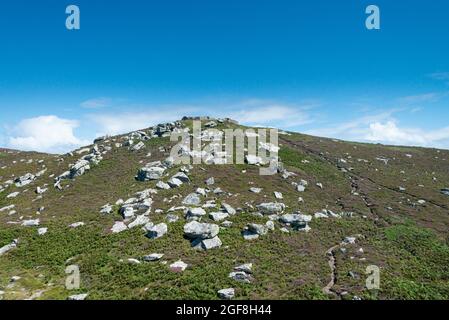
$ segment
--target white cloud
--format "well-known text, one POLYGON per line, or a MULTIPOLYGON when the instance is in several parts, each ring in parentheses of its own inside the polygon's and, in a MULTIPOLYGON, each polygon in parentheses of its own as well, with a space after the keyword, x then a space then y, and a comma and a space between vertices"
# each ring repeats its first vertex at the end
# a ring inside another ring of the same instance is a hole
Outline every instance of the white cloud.
POLYGON ((434 130, 426 131, 419 128, 399 128, 394 120, 383 123, 377 122, 370 124, 367 134, 363 138, 369 141, 388 143, 397 145, 401 144, 402 145, 429 146, 448 148, 449 146, 449 127, 434 130))
POLYGON ((94 109, 107 107, 111 102, 111 99, 104 97, 99 97, 101 98, 96 98, 87 100, 81 103, 81 107, 89 109, 94 109))
POLYGON ((402 97, 398 99, 399 102, 407 105, 419 103, 434 102, 439 100, 444 94, 442 93, 438 93, 433 92, 429 93, 421 94, 417 95, 413 95, 402 97))
POLYGON ((88 143, 77 138, 74 133, 74 129, 78 127, 78 122, 74 120, 63 119, 53 115, 47 115, 21 120, 11 131, 8 140, 8 147, 25 151, 36 151, 54 153, 64 153, 82 145, 88 143))
POLYGON ((425 130, 421 128, 407 127, 400 127, 397 120, 393 116, 395 113, 405 111, 401 109, 393 109, 378 113, 354 119, 353 120, 327 127, 308 130, 305 133, 312 135, 352 141, 389 144, 394 145, 404 145, 430 147, 449 149, 449 127, 431 130, 425 130))

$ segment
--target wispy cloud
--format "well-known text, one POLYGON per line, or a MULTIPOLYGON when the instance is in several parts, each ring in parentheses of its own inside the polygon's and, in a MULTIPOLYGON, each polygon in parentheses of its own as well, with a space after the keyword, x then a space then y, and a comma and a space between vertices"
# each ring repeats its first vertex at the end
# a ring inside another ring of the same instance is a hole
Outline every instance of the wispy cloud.
POLYGON ((429 77, 436 80, 449 81, 449 72, 437 72, 429 75, 429 77))
POLYGON ((243 124, 249 125, 268 126, 276 126, 280 128, 289 128, 299 126, 306 124, 312 123, 314 120, 309 111, 310 110, 319 106, 319 102, 310 100, 299 104, 289 104, 266 100, 251 99, 251 100, 244 101, 233 107, 233 110, 226 115, 236 120, 243 124))
POLYGON ((442 93, 433 92, 429 93, 415 95, 412 95, 399 98, 398 101, 399 103, 407 105, 411 105, 419 103, 425 103, 438 101, 444 94, 442 93))
POLYGON ((95 98, 87 100, 81 103, 80 106, 87 109, 94 109, 103 108, 109 106, 110 106, 112 99, 105 97, 98 97, 100 98, 95 98))

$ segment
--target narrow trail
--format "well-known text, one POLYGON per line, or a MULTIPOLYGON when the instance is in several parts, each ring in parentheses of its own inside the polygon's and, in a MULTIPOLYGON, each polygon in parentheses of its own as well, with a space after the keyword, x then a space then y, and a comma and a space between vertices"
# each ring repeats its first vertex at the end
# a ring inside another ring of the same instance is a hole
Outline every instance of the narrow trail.
POLYGON ((340 244, 332 247, 327 250, 326 255, 327 255, 329 259, 328 263, 331 270, 331 276, 330 274, 331 279, 330 281, 322 290, 325 294, 332 295, 339 297, 340 297, 339 294, 332 290, 337 281, 337 272, 336 263, 335 250, 340 247, 340 244))

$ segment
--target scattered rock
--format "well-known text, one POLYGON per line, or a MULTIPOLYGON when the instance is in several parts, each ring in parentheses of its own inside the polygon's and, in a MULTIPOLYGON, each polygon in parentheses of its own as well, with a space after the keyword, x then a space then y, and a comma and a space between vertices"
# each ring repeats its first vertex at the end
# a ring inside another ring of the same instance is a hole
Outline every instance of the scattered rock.
POLYGON ((211 177, 209 178, 205 181, 206 185, 210 186, 215 184, 215 180, 214 177, 211 177))
POLYGON ((144 181, 159 180, 163 175, 165 171, 165 168, 161 167, 144 167, 139 170, 136 179, 139 181, 144 181))
POLYGON ((142 263, 138 260, 134 258, 131 258, 127 259, 128 262, 132 264, 140 264, 142 263))
POLYGON ((33 182, 36 178, 33 174, 29 173, 28 173, 23 176, 19 177, 18 178, 14 180, 16 187, 23 187, 33 182))
POLYGON ((181 260, 179 260, 169 266, 171 271, 176 272, 181 272, 185 271, 188 266, 188 265, 181 260))
POLYGON ((100 211, 101 214, 111 214, 113 210, 113 206, 109 205, 111 204, 107 204, 103 206, 100 211))
POLYGON ((146 216, 144 215, 138 215, 135 220, 128 225, 128 227, 129 229, 140 226, 145 225, 151 220, 146 216))
POLYGON ((77 228, 85 225, 85 223, 83 222, 75 222, 77 223, 70 224, 69 227, 72 228, 77 228))
POLYGON ((43 235, 47 233, 48 232, 48 228, 39 228, 38 231, 38 235, 42 236, 43 235))
POLYGON ((213 238, 217 236, 219 232, 219 226, 215 224, 201 223, 200 223, 196 221, 194 221, 187 223, 184 227, 184 234, 187 238, 192 239, 198 239, 196 238, 205 239, 209 239, 213 238))
POLYGON ((72 300, 79 301, 85 300, 87 298, 88 294, 78 294, 76 295, 72 295, 68 297, 68 300, 72 300))
POLYGON ((216 237, 209 239, 197 239, 192 242, 192 247, 196 248, 194 249, 208 250, 221 247, 222 246, 222 242, 217 235, 216 237))
POLYGON ((111 229, 112 233, 119 233, 128 229, 128 228, 124 222, 118 221, 120 222, 115 222, 115 223, 111 229))
POLYGON ((251 263, 247 263, 238 266, 234 268, 235 271, 239 271, 244 272, 250 274, 252 274, 252 270, 253 264, 251 263))
POLYGON ((222 205, 222 209, 230 215, 234 215, 236 214, 236 210, 231 206, 228 204, 223 202, 222 205))
POLYGON ((206 211, 202 208, 189 208, 187 211, 186 217, 189 218, 194 218, 201 217, 206 215, 206 211))
POLYGON ((0 213, 5 211, 9 211, 15 208, 15 207, 14 203, 13 205, 6 206, 2 208, 0 208, 0 213))
POLYGON ((1 256, 13 249, 17 247, 18 243, 18 240, 16 239, 11 242, 11 243, 0 248, 0 256, 1 256))
POLYGON ((263 214, 274 214, 281 213, 285 208, 285 204, 275 202, 277 203, 263 203, 257 206, 257 209, 263 214))
POLYGON ((257 194, 261 192, 262 190, 261 188, 251 187, 249 190, 254 193, 258 193, 257 194))
POLYGON ((229 217, 229 214, 226 212, 213 212, 209 214, 209 215, 211 219, 217 222, 220 221, 224 220, 229 217))
POLYGON ((260 235, 264 235, 267 234, 268 230, 268 228, 264 225, 252 223, 250 225, 249 223, 247 227, 250 232, 260 235))
POLYGON ((256 233, 252 232, 248 230, 244 230, 242 233, 243 236, 245 240, 255 240, 259 238, 259 235, 256 233))
POLYGON ((162 181, 158 181, 158 184, 157 182, 156 186, 158 189, 167 190, 171 188, 170 185, 162 181))
POLYGON ((170 179, 169 179, 167 183, 168 183, 169 187, 173 188, 177 188, 181 186, 183 183, 180 179, 173 177, 170 179))
POLYGON ((344 244, 354 244, 356 241, 356 237, 345 237, 343 241, 344 244))
POLYGON ((6 198, 10 199, 11 198, 15 198, 21 193, 19 192, 14 192, 8 195, 7 196, 6 198))
POLYGON ((230 300, 234 298, 235 294, 235 292, 234 288, 226 288, 228 289, 223 289, 218 291, 218 295, 220 299, 226 300, 230 300))
POLYGON ((165 254, 154 253, 143 257, 143 260, 147 262, 152 262, 160 260, 164 255, 165 254))
POLYGON ((29 220, 24 220, 21 225, 23 226, 30 227, 39 226, 40 222, 40 219, 33 219, 29 220))
POLYGON ((195 193, 191 193, 184 199, 182 203, 185 205, 196 206, 200 205, 201 201, 200 197, 195 193))
POLYGON ((161 237, 167 233, 168 229, 167 225, 165 223, 161 223, 159 224, 154 226, 149 229, 148 232, 147 237, 151 238, 152 239, 156 239, 161 237))

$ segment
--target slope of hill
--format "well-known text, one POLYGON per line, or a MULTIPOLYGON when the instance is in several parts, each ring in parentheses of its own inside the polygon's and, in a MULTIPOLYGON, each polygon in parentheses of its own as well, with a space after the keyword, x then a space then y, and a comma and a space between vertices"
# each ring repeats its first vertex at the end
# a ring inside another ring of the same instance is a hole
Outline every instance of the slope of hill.
MULTIPOLYGON (((62 156, 0 149, 0 299, 64 299, 77 294, 88 294, 87 299, 217 299, 233 291, 217 294, 219 290, 232 288, 237 299, 449 299, 449 194, 449 151, 432 149, 362 144, 308 136, 291 132, 279 134, 279 156, 286 170, 275 175, 260 176, 258 166, 247 164, 231 165, 174 165, 167 161, 173 144, 168 137, 170 131, 193 126, 189 118, 173 124, 162 125, 125 135, 97 140, 95 144, 62 156), (67 266, 79 266, 80 288, 72 291, 66 288, 67 266), (367 289, 368 270, 380 269, 379 288, 367 289)), ((216 121, 217 129, 244 128, 230 120, 216 121)))

